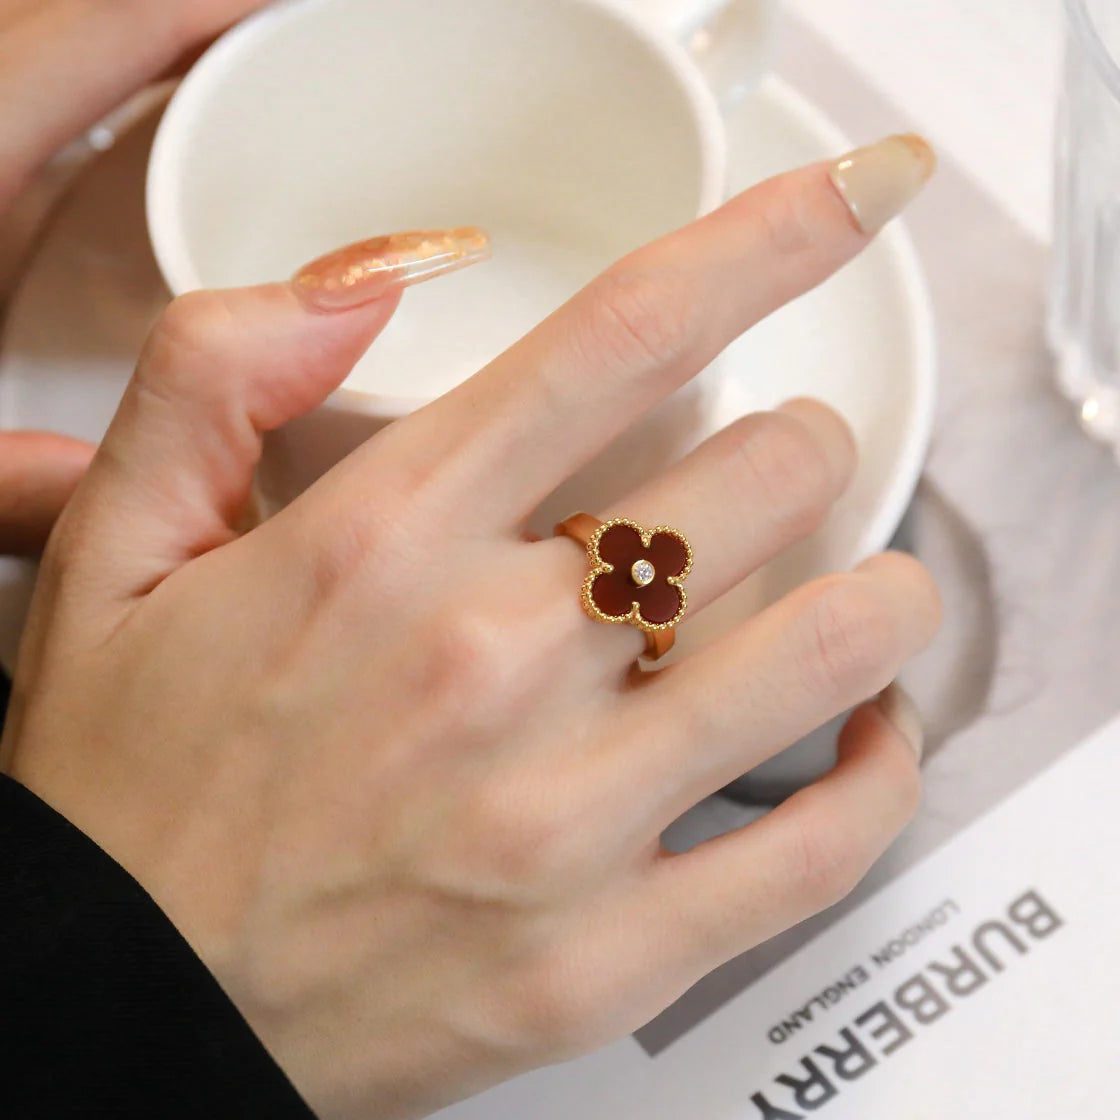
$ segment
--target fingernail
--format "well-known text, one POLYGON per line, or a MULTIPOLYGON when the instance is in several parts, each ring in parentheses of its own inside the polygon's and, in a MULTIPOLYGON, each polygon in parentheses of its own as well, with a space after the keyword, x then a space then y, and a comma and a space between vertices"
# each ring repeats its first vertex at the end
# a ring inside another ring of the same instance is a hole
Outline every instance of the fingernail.
POLYGON ((873 145, 855 150, 837 161, 829 171, 830 179, 849 208, 856 223, 865 234, 873 235, 904 210, 933 174, 937 164, 936 154, 927 141, 914 133, 889 137, 873 145))
POLYGON ((331 253, 312 262, 298 272, 292 282, 299 297, 311 308, 324 311, 348 310, 372 302, 392 289, 410 286, 488 259, 490 255, 490 237, 476 226, 452 229, 402 232, 357 243, 331 253))
POLYGON ((883 715, 905 739, 921 762, 923 754, 924 732, 921 715, 913 699, 896 681, 886 689, 878 698, 878 705, 883 715))

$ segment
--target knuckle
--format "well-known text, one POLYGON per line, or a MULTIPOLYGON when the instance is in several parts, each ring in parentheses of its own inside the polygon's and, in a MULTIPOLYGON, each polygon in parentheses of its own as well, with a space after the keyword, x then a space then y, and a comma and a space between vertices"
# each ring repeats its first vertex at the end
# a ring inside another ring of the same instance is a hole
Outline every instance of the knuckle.
POLYGON ((894 811, 892 818, 904 825, 914 818, 920 806, 922 795, 922 781, 919 768, 907 760, 906 765, 889 785, 887 795, 891 802, 890 806, 894 811))
POLYGON ((86 550, 92 525, 96 519, 96 510, 90 510, 87 502, 82 509, 72 502, 62 513, 52 531, 38 563, 37 584, 49 590, 56 603, 68 600, 72 592, 77 600, 89 593, 89 574, 82 564, 82 557, 86 550))
POLYGON ((505 607, 487 600, 484 590, 475 604, 437 606, 423 630, 420 678, 415 685, 435 711, 443 714, 469 741, 471 733, 496 734, 528 713, 548 679, 548 664, 539 649, 529 648, 519 635, 520 622, 505 607), (519 650, 521 657, 511 656, 511 650, 519 650))
POLYGON ((466 851, 472 881, 483 885, 486 893, 508 904, 530 906, 564 890, 579 862, 574 821, 558 803, 553 792, 540 787, 534 790, 528 781, 491 783, 469 800, 462 835, 470 846, 466 851))
POLYGON ((381 496, 371 496, 365 500, 359 513, 355 513, 351 504, 340 505, 334 502, 321 506, 315 513, 317 529, 312 535, 323 543, 310 551, 306 546, 307 528, 299 519, 277 518, 271 523, 288 529, 288 555, 308 557, 310 582, 320 600, 328 600, 339 590, 347 591, 360 581, 368 580, 370 573, 386 573, 394 568, 396 559, 395 543, 401 538, 401 528, 406 522, 403 512, 381 496))
POLYGON ((489 691, 503 679, 502 665, 506 660, 507 635, 501 621, 492 613, 468 607, 459 607, 439 612, 434 626, 432 666, 436 676, 433 680, 435 694, 449 694, 454 701, 466 700, 482 691, 489 691))
POLYGON ((796 257, 819 254, 823 233, 818 212, 804 192, 791 187, 789 183, 779 179, 765 185, 765 191, 760 197, 756 213, 766 245, 773 254, 783 257, 796 257))
POLYGON ((591 1022, 597 1013, 578 984, 572 982, 565 970, 558 970, 536 990, 526 1026, 526 1032, 532 1049, 549 1054, 559 1059, 576 1057, 594 1045, 595 1033, 591 1022))
POLYGON ((807 907, 815 911, 823 910, 839 902, 854 890, 867 872, 869 861, 856 842, 846 830, 828 827, 820 819, 806 822, 794 833, 788 852, 787 880, 807 907))
POLYGON ((196 291, 176 298, 166 308, 153 329, 152 336, 157 343, 175 350, 195 351, 208 349, 225 329, 230 320, 230 313, 225 299, 220 293, 211 291, 196 291))
POLYGON ((614 367, 628 374, 646 371, 674 363, 686 353, 694 334, 695 314, 691 298, 668 270, 652 272, 637 268, 616 268, 603 276, 593 286, 584 325, 587 350, 600 364, 604 355, 614 367))
POLYGON ((816 528, 826 515, 834 489, 831 469, 826 455, 803 424, 790 417, 775 413, 761 416, 749 426, 735 446, 737 460, 745 475, 744 488, 758 491, 767 509, 790 534, 806 533, 816 528))
POLYGON ((812 437, 818 450, 832 465, 832 474, 837 481, 845 479, 855 471, 859 458, 859 444, 852 426, 844 416, 824 401, 811 397, 794 397, 781 406, 780 414, 802 426, 812 437))
POLYGON ((847 575, 821 581, 812 591, 809 611, 812 641, 808 654, 807 674, 811 686, 847 697, 853 693, 869 693, 886 686, 893 674, 897 625, 889 606, 864 577, 847 575))
MULTIPOLYGON (((178 297, 166 308, 150 334, 143 359, 138 366, 137 377, 145 387, 152 388, 159 385, 172 390, 183 388, 182 382, 186 377, 194 394, 205 388, 207 381, 198 375, 212 365, 215 374, 220 373, 222 344, 227 337, 232 314, 222 293, 207 291, 197 291, 178 297)), ((217 385, 222 379, 216 376, 209 380, 217 385)))
MULTIPOLYGON (((868 758, 868 764, 875 766, 877 783, 875 798, 881 810, 876 819, 881 820, 885 829, 894 832, 902 829, 914 816, 920 805, 923 786, 920 764, 909 745, 896 744, 895 749, 875 749, 868 758)), ((849 726, 854 730, 859 716, 857 712, 849 726)), ((899 733, 895 731, 893 736, 898 737, 899 733)))
POLYGON ((915 639, 921 646, 932 639, 941 625, 943 617, 943 603, 940 591, 932 573, 914 556, 904 553, 891 552, 885 555, 895 566, 899 576, 908 582, 910 589, 911 618, 916 624, 914 628, 915 639))
POLYGON ((507 1008, 507 1036, 516 1039, 517 1050, 537 1064, 573 1058, 609 1041, 615 1033, 610 1011, 618 1002, 615 983, 591 976, 585 960, 568 946, 546 948, 531 956, 517 972, 513 996, 507 1008))

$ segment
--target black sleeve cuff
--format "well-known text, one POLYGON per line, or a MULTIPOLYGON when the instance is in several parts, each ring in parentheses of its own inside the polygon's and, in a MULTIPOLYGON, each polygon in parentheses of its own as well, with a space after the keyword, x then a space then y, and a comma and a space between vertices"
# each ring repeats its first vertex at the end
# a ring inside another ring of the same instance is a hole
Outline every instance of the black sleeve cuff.
POLYGON ((222 1117, 314 1120, 311 1112, 198 957, 141 886, 87 837, 22 786, 0 774, 0 1115, 27 1120, 96 1117, 132 1118, 222 1117))

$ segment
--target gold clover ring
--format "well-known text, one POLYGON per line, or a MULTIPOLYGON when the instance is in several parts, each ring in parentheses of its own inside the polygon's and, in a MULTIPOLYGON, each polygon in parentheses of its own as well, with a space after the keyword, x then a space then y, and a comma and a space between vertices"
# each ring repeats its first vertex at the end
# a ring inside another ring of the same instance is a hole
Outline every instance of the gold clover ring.
POLYGON ((581 512, 558 524, 555 534, 569 537, 587 548, 590 568, 581 590, 581 602, 588 616, 602 623, 633 625, 646 633, 645 658, 655 660, 665 655, 675 642, 675 629, 686 613, 687 599, 684 583, 693 565, 693 550, 681 532, 663 525, 648 529, 624 517, 605 522, 581 512))

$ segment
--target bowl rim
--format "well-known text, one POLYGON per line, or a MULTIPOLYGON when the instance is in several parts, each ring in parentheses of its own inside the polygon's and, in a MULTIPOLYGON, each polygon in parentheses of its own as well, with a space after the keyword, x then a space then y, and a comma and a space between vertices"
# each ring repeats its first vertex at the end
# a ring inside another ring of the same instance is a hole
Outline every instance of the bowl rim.
MULTIPOLYGON (((234 67, 239 57, 273 27, 313 19, 317 8, 354 0, 285 0, 261 10, 221 36, 199 59, 174 92, 158 126, 148 165, 145 200, 149 237, 159 270, 174 297, 204 287, 190 250, 182 216, 181 173, 185 157, 183 138, 196 114, 205 106, 215 83, 234 67)), ((562 0, 569 5, 594 11, 626 30, 663 61, 684 95, 701 147, 695 218, 711 212, 725 201, 728 155, 726 127, 714 93, 682 42, 644 18, 621 0, 562 0)), ((367 391, 343 386, 333 392, 325 407, 397 420, 435 399, 367 391)), ((538 0, 549 7, 561 0, 538 0)))

